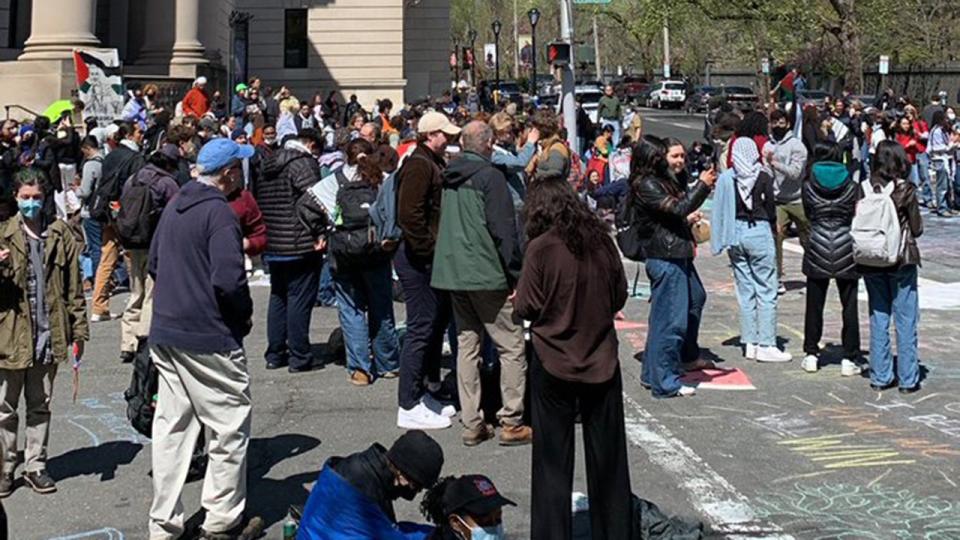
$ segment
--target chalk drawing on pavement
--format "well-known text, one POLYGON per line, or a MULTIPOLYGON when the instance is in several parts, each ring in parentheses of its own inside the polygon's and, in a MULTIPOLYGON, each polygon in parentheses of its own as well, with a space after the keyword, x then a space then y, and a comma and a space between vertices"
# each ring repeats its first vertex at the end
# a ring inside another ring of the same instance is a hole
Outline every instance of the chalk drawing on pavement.
POLYGON ((887 488, 878 484, 870 487, 827 482, 817 485, 795 484, 790 490, 764 493, 754 498, 757 516, 778 522, 786 531, 810 530, 803 537, 818 540, 884 540, 893 539, 954 540, 960 537, 960 504, 936 497, 919 496, 908 490, 887 488))
POLYGON ((125 540, 123 533, 116 529, 107 527, 91 531, 85 532, 51 538, 50 540, 125 540))
POLYGON ((91 446, 98 446, 104 442, 121 441, 145 445, 149 444, 151 440, 137 432, 131 425, 125 414, 126 402, 122 393, 110 393, 105 399, 93 398, 87 398, 77 401, 82 412, 78 414, 65 414, 66 421, 81 430, 90 437, 91 446))

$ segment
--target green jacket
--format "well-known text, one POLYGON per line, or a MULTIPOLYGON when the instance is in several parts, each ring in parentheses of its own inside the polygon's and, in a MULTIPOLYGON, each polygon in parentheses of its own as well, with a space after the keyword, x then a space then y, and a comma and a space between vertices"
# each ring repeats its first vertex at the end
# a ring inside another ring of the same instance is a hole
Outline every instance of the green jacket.
MULTIPOLYGON (((81 248, 65 222, 57 220, 48 227, 44 249, 46 285, 46 297, 49 313, 52 352, 55 362, 59 363, 70 359, 70 347, 75 341, 88 341, 89 333, 79 260, 81 248)), ((21 217, 17 215, 0 224, 0 250, 10 250, 10 256, 0 263, 0 369, 18 370, 31 367, 34 359, 34 342, 29 301, 27 292, 29 265, 27 242, 21 227, 21 217)))
POLYGON ((621 105, 620 101, 617 97, 604 95, 598 102, 598 108, 597 112, 599 121, 602 121, 606 119, 616 119, 618 122, 621 118, 621 105))
POLYGON ((493 291, 512 290, 518 281, 522 260, 512 198, 504 176, 486 157, 466 151, 462 156, 451 162, 444 173, 439 229, 434 257, 431 285, 436 289, 462 291, 493 291))

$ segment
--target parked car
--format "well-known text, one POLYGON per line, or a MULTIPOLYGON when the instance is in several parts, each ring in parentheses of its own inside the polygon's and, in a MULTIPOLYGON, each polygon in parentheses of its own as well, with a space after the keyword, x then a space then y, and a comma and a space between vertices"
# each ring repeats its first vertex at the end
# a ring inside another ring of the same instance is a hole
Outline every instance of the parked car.
POLYGON ((711 97, 715 95, 717 90, 716 87, 710 86, 699 86, 695 88, 693 93, 688 96, 685 104, 685 108, 688 114, 698 113, 706 111, 711 97))
POLYGON ((648 100, 649 106, 655 108, 661 109, 667 107, 682 108, 686 100, 686 85, 683 81, 667 80, 655 84, 648 100))
POLYGON ((501 102, 511 102, 519 104, 517 105, 522 105, 524 100, 523 95, 524 93, 517 82, 513 81, 501 81, 499 86, 501 102))
POLYGON ((860 101, 864 107, 875 107, 877 102, 878 97, 875 95, 867 95, 852 95, 848 96, 847 100, 851 103, 855 101, 860 101))
POLYGON ((636 100, 639 96, 645 92, 649 92, 651 85, 644 78, 636 76, 625 76, 622 81, 617 87, 617 95, 622 99, 628 101, 636 100))
MULTIPOLYGON (((575 89, 575 98, 577 102, 581 103, 585 111, 593 124, 597 124, 598 120, 598 104, 604 93, 592 86, 577 86, 575 89)), ((561 111, 562 101, 554 106, 559 114, 561 111)))
POLYGON ((743 86, 721 86, 715 95, 721 97, 734 107, 742 111, 754 110, 758 104, 758 96, 751 88, 743 86))

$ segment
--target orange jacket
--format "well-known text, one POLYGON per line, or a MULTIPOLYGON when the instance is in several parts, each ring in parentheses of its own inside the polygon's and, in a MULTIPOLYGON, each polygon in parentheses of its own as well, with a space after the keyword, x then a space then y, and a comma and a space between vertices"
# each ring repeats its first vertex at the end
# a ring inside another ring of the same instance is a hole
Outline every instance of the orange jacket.
POLYGON ((198 87, 193 87, 187 93, 183 99, 183 116, 191 115, 200 118, 210 110, 210 101, 204 90, 198 87))

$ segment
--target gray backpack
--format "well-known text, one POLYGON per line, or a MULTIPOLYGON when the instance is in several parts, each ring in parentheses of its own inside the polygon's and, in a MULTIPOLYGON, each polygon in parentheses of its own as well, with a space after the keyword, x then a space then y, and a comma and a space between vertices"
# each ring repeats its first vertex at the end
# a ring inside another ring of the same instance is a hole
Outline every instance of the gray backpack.
POLYGON ((865 196, 857 204, 851 232, 853 238, 855 263, 866 266, 881 268, 895 266, 899 261, 902 242, 902 234, 899 217, 892 196, 896 184, 903 181, 890 182, 877 193, 868 179, 860 183, 865 196))

